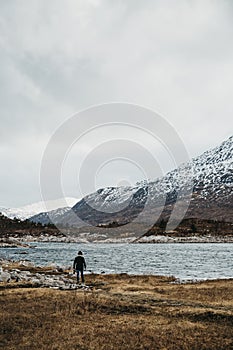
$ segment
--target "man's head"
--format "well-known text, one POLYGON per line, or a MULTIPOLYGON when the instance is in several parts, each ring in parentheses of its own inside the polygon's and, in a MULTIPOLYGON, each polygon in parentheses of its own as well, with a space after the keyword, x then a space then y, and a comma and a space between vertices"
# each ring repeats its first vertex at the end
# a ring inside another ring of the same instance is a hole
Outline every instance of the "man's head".
POLYGON ((82 251, 80 251, 79 250, 78 255, 83 255, 82 251))

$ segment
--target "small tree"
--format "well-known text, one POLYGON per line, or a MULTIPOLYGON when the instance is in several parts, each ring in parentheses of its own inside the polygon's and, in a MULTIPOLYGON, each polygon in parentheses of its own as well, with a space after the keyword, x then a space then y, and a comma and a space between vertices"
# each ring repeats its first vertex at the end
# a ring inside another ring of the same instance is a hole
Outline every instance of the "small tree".
POLYGON ((190 227, 192 232, 195 233, 197 232, 197 228, 195 224, 193 222, 190 227))
POLYGON ((163 219, 160 219, 162 220, 159 222, 159 228, 163 230, 163 232, 166 228, 166 226, 167 222, 163 219))

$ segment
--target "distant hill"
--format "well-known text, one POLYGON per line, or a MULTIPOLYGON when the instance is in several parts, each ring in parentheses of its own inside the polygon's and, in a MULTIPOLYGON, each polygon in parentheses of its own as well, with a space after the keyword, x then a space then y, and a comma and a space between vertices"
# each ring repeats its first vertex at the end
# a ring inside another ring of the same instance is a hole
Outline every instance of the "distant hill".
POLYGON ((31 217, 30 216, 30 221, 34 222, 35 223, 40 223, 45 225, 59 221, 60 217, 61 217, 72 208, 68 207, 62 207, 64 208, 60 208, 47 212, 42 212, 38 214, 31 217))
POLYGON ((71 208, 78 200, 77 198, 69 197, 53 200, 48 201, 46 205, 44 201, 42 201, 31 204, 17 208, 10 208, 0 207, 0 212, 6 216, 12 219, 16 218, 19 219, 24 220, 29 218, 40 213, 44 212, 48 209, 53 210, 64 207, 64 203, 67 203, 66 207, 71 208))

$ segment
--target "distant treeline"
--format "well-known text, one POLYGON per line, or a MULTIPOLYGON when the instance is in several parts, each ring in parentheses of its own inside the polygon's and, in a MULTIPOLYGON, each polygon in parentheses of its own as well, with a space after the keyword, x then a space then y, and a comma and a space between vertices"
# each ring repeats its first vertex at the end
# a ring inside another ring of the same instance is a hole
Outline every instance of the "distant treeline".
POLYGON ((223 236, 228 235, 233 235, 233 222, 227 222, 224 220, 212 220, 208 219, 190 218, 187 219, 183 219, 176 229, 171 232, 165 232, 166 227, 168 221, 163 219, 154 225, 145 235, 147 236, 159 234, 161 235, 172 234, 176 236, 197 235, 219 235, 223 236))
POLYGON ((0 237, 5 237, 12 234, 17 233, 21 233, 36 235, 42 233, 54 234, 59 233, 59 232, 55 225, 49 223, 49 224, 44 225, 40 223, 34 223, 27 219, 25 220, 21 220, 17 218, 11 219, 0 213, 0 237))

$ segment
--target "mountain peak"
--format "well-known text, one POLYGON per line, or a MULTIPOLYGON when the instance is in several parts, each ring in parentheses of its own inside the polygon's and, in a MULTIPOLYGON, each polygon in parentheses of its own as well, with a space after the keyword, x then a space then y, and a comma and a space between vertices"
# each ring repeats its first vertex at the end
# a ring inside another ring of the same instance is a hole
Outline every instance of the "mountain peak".
POLYGON ((194 158, 193 161, 194 164, 200 162, 204 165, 210 164, 227 161, 232 161, 233 151, 233 136, 232 136, 227 139, 228 140, 223 141, 220 145, 212 149, 205 152, 199 156, 194 158))

